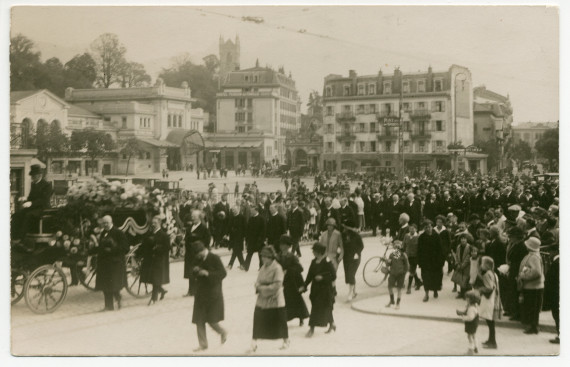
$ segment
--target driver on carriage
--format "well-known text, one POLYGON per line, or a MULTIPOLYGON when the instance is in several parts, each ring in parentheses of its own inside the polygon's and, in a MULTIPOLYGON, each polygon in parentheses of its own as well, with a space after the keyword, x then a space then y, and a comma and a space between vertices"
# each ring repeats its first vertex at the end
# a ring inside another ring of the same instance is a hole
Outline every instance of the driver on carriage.
POLYGON ((11 227, 13 240, 22 240, 27 233, 33 231, 37 231, 36 225, 41 217, 44 210, 50 208, 50 201, 52 194, 52 185, 43 179, 42 169, 40 165, 32 165, 29 174, 32 178, 31 189, 26 202, 22 203, 22 209, 15 213, 12 217, 12 223, 11 227))

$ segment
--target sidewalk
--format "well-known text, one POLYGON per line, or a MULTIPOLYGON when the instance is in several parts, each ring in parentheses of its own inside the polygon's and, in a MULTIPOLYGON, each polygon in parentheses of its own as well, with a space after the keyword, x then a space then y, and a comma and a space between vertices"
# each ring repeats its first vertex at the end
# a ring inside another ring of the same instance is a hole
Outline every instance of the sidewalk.
MULTIPOLYGON (((428 302, 423 302, 424 293, 423 289, 416 291, 413 288, 411 294, 405 294, 405 290, 402 291, 402 295, 400 309, 396 311, 393 307, 387 308, 385 306, 389 300, 389 294, 381 296, 368 298, 363 300, 357 300, 352 303, 352 309, 363 313, 376 315, 400 317, 439 321, 456 322, 460 323, 464 322, 456 315, 456 310, 465 308, 465 300, 455 298, 457 294, 452 292, 453 284, 451 281, 451 277, 445 274, 443 280, 443 286, 437 299, 433 298, 433 292, 430 292, 430 298, 428 302)), ((550 311, 540 313, 540 330, 543 332, 555 333, 555 324, 550 311)), ((518 328, 522 329, 520 322, 509 321, 508 317, 502 316, 501 320, 496 320, 497 327, 518 328)), ((387 281, 379 288, 387 288, 387 281)), ((485 324, 484 319, 480 323, 485 324)))

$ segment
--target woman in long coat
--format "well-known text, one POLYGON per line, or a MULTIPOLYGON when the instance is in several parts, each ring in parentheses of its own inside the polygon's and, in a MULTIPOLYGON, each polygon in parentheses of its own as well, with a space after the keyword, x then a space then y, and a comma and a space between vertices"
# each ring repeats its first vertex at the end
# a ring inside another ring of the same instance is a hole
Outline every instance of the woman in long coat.
POLYGON ((313 337, 315 327, 324 327, 329 326, 327 333, 337 330, 334 322, 333 313, 334 298, 335 296, 333 283, 336 278, 336 271, 331 261, 325 255, 326 247, 319 243, 315 243, 312 248, 315 257, 312 261, 302 290, 305 291, 311 282, 310 300, 312 305, 309 323, 310 329, 306 336, 313 337))
POLYGON ((157 301, 159 292, 161 295, 160 299, 162 300, 167 292, 161 286, 169 283, 169 263, 170 237, 161 228, 162 221, 159 215, 152 218, 152 226, 151 230, 145 237, 140 248, 143 259, 141 269, 140 281, 144 283, 149 283, 153 286, 151 299, 149 305, 157 301))
POLYGON ((361 253, 364 247, 362 239, 360 235, 355 228, 344 226, 345 229, 342 234, 343 238, 344 254, 343 261, 345 276, 345 281, 349 286, 347 300, 350 301, 357 296, 355 288, 355 282, 356 284, 355 275, 361 261, 361 253))
POLYGON ((288 235, 282 235, 280 239, 280 253, 278 257, 278 260, 284 272, 283 288, 287 313, 287 321, 297 318, 299 318, 299 325, 302 326, 305 318, 309 317, 309 314, 306 305, 299 288, 303 287, 304 281, 302 276, 303 268, 297 256, 291 252, 292 240, 288 235))
POLYGON ((210 233, 204 222, 202 222, 202 210, 192 210, 190 221, 187 221, 185 240, 184 278, 189 280, 189 286, 188 293, 183 296, 193 296, 195 293, 196 284, 195 286, 196 278, 193 273, 193 270, 195 258, 192 248, 192 244, 199 241, 207 248, 209 248, 211 237, 210 233))
POLYGON ((260 252, 263 265, 259 271, 257 280, 255 284, 255 288, 257 295, 257 299, 254 313, 253 332, 253 336, 251 352, 257 351, 257 339, 283 339, 282 349, 288 348, 289 344, 287 320, 287 311, 285 305, 285 299, 283 291, 283 285, 284 275, 281 266, 276 260, 277 256, 273 247, 269 246, 265 246, 260 252))
POLYGON ((418 243, 418 264, 421 268, 421 272, 425 293, 424 302, 429 301, 429 291, 434 291, 434 298, 438 298, 438 291, 441 290, 442 284, 444 259, 439 236, 433 230, 432 223, 429 219, 424 222, 424 232, 419 236, 418 243))

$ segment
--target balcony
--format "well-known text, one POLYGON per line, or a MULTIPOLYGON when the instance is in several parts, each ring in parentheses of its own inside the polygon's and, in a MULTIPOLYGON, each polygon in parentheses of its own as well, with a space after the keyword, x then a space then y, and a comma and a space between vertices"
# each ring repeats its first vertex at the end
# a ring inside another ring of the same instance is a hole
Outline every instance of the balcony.
POLYGON ((427 129, 413 129, 410 133, 411 140, 412 139, 417 139, 415 140, 422 139, 431 139, 431 130, 427 129))
POLYGON ((336 115, 336 119, 339 121, 355 121, 356 119, 356 117, 354 113, 352 112, 345 112, 341 113, 337 113, 336 115))
POLYGON ((417 120, 428 120, 431 118, 431 114, 429 110, 427 109, 417 109, 409 113, 410 119, 417 120))
POLYGON ((356 139, 356 135, 355 134, 352 130, 348 131, 344 130, 344 131, 337 132, 336 135, 337 140, 342 141, 340 142, 353 141, 356 139))
POLYGON ((398 134, 394 132, 387 133, 384 131, 379 131, 377 135, 377 139, 382 141, 389 140, 397 140, 398 138, 398 134))

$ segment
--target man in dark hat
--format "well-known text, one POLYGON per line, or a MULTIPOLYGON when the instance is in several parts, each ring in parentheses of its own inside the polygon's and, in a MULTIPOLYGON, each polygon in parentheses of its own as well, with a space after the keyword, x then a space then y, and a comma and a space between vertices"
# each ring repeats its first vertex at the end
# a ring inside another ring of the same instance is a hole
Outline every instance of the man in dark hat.
POLYGON ((510 320, 520 320, 519 291, 517 285, 517 279, 521 262, 528 253, 528 251, 524 243, 525 233, 521 228, 516 226, 511 228, 507 234, 509 238, 506 253, 506 258, 508 266, 506 288, 504 294, 504 307, 507 315, 510 316, 510 320))
POLYGON ((31 189, 26 202, 22 203, 22 209, 13 215, 11 228, 12 230, 12 237, 16 240, 21 240, 29 231, 34 229, 42 215, 44 209, 50 208, 50 200, 52 193, 52 185, 43 179, 42 169, 40 165, 32 165, 29 174, 32 178, 31 189))
POLYGON ((222 290, 222 282, 227 274, 221 261, 218 256, 210 252, 202 242, 198 241, 192 244, 191 248, 195 256, 196 260, 193 272, 197 279, 196 291, 193 311, 192 322, 196 324, 199 343, 199 347, 194 352, 202 351, 208 349, 208 344, 205 325, 207 322, 221 337, 221 344, 225 343, 228 335, 227 331, 219 325, 219 322, 224 320, 224 302, 222 290))

